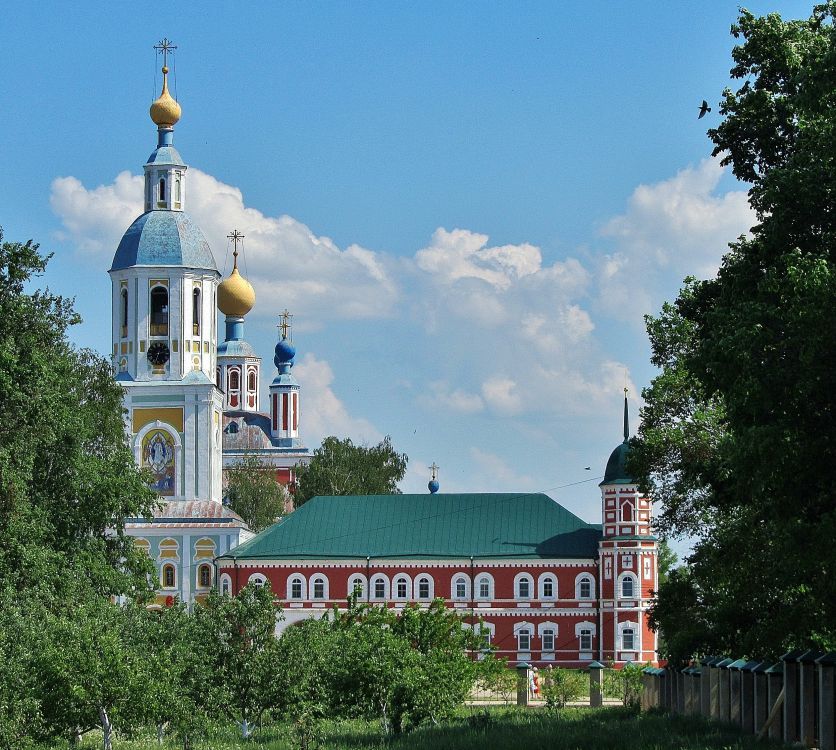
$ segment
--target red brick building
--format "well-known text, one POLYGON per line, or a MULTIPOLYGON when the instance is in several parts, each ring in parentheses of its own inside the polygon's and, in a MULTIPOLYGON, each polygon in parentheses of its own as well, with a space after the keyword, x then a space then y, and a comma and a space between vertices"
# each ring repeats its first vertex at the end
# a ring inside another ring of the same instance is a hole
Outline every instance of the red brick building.
POLYGON ((625 440, 611 454, 601 486, 603 524, 586 523, 542 493, 388 495, 384 496, 316 497, 278 523, 217 559, 220 591, 234 594, 250 581, 269 584, 284 608, 283 628, 308 617, 320 616, 335 604, 342 607, 353 590, 365 601, 395 608, 442 598, 447 606, 461 611, 473 626, 482 627, 497 653, 513 662, 582 666, 594 659, 606 662, 656 662, 656 635, 647 626, 647 609, 657 582, 657 542, 651 531, 651 507, 623 469, 627 451, 627 417, 625 400, 625 440))

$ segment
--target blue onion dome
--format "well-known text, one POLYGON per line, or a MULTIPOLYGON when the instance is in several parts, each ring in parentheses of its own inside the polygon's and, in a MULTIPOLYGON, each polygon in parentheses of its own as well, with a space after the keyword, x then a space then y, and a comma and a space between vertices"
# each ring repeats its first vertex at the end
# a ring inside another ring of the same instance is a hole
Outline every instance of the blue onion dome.
POLYGON ((283 336, 275 348, 274 364, 280 369, 282 365, 291 364, 296 353, 296 350, 292 343, 283 336))
POLYGON ((428 488, 431 494, 437 493, 440 487, 438 480, 433 479, 428 482, 428 488))

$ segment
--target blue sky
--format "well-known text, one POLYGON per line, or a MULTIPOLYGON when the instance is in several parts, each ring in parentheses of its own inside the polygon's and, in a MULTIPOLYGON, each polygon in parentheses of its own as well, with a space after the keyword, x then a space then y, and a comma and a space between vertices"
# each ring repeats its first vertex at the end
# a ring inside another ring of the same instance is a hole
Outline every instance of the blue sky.
MULTIPOLYGON (((622 386, 629 382, 634 430, 640 390, 653 376, 641 317, 674 296, 685 274, 711 275, 727 243, 752 224, 742 187, 713 161, 705 130, 718 122, 715 105, 728 81, 735 3, 273 3, 88 3, 18 3, 4 11, 4 66, 0 94, 6 107, 0 219, 7 240, 35 239, 55 255, 45 279, 50 288, 75 298, 85 322, 73 332, 76 343, 106 352, 110 346, 108 267, 120 235, 140 210, 142 164, 156 143, 147 109, 161 81, 152 45, 165 35, 176 42, 176 93, 184 112, 174 142, 189 165, 187 209, 203 227, 222 270, 229 262, 225 235, 235 227, 245 232, 245 267, 259 298, 247 321, 247 336, 269 363, 278 313, 287 305, 295 315, 296 374, 303 387, 302 428, 312 447, 327 433, 373 441, 386 434, 411 457, 405 491, 424 491, 430 462, 439 463, 442 491, 544 490, 589 521, 599 518, 597 482, 561 487, 601 475, 609 452, 620 439, 622 386), (697 122, 697 106, 706 97, 716 111, 697 122)), ((813 4, 774 1, 747 4, 752 11, 804 18, 813 4)))

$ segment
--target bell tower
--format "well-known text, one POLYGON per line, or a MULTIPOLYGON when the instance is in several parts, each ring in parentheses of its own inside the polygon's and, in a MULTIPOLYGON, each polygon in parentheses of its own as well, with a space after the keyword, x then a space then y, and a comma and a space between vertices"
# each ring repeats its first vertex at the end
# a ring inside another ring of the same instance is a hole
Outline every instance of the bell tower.
POLYGON ((626 387, 624 391, 623 442, 612 451, 606 466, 604 478, 600 484, 602 503, 602 539, 599 545, 599 562, 600 602, 602 621, 602 652, 598 658, 620 663, 656 661, 656 634, 649 629, 647 611, 657 585, 657 539, 652 533, 652 514, 651 501, 640 493, 637 482, 627 472, 626 465, 629 452, 629 415, 626 387))

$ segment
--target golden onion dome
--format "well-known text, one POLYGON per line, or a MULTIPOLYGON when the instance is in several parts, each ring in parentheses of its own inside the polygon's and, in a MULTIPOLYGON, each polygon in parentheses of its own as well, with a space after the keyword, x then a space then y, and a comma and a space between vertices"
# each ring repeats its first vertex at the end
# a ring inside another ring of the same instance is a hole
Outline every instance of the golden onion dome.
POLYGON ((167 80, 168 68, 164 65, 162 69, 163 75, 163 85, 160 97, 154 101, 150 107, 150 117, 155 124, 160 127, 171 127, 177 123, 181 116, 181 107, 174 98, 170 95, 167 84, 167 80))
POLYGON ((229 277, 218 286, 217 297, 218 308, 227 316, 244 316, 251 310, 255 302, 255 293, 252 286, 238 271, 236 257, 236 264, 229 277))

